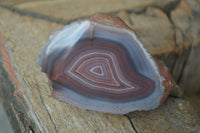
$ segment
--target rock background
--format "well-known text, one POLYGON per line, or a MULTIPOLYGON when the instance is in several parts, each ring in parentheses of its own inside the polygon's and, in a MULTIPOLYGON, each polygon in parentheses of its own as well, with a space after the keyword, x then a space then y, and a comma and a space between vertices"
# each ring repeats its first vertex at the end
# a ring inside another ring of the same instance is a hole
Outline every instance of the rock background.
POLYGON ((62 0, 40 0, 35 1, 27 0, 0 0, 0 7, 0 42, 0 96, 1 102, 8 115, 10 121, 13 128, 14 132, 53 132, 61 133, 72 132, 142 132, 156 132, 154 133, 167 132, 185 133, 192 132, 200 132, 199 106, 191 106, 198 98, 188 102, 187 98, 179 98, 170 96, 165 103, 155 110, 135 112, 125 115, 118 115, 106 114, 93 111, 83 110, 68 104, 61 103, 51 97, 51 93, 48 84, 48 80, 46 76, 40 72, 40 69, 36 62, 40 48, 48 41, 48 37, 66 24, 78 19, 83 19, 92 14, 98 12, 102 12, 120 16, 126 23, 136 31, 147 50, 156 57, 164 61, 171 72, 175 80, 187 94, 196 92, 200 90, 200 82, 198 82, 200 75, 200 52, 200 29, 199 25, 200 21, 200 1, 198 0, 136 0, 87 0, 83 1, 79 0, 70 0, 66 1, 62 0))
POLYGON ((0 106, 0 133, 13 133, 12 129, 10 125, 7 117, 5 112, 4 111, 1 105, 0 106))

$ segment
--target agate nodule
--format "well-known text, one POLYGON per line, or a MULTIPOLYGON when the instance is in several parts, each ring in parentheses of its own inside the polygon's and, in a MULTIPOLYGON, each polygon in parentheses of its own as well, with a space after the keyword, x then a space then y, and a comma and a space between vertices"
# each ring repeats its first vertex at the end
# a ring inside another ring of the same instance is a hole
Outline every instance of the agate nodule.
POLYGON ((51 83, 53 96, 62 101, 72 104, 81 108, 111 113, 122 114, 137 110, 147 110, 156 108, 166 99, 172 87, 171 77, 167 69, 164 64, 158 61, 155 61, 145 49, 134 31, 130 28, 118 17, 113 17, 101 14, 93 14, 90 19, 81 21, 74 22, 64 27, 63 29, 56 32, 51 36, 49 41, 40 51, 38 62, 41 67, 42 72, 46 73, 51 83))

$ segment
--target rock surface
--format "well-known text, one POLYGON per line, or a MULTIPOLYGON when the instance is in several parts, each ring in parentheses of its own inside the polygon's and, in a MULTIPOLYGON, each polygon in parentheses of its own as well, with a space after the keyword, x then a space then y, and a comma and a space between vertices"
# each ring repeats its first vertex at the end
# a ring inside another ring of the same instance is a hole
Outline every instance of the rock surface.
POLYGON ((200 52, 199 54, 200 48, 200 5, 200 1, 198 0, 183 0, 179 5, 172 13, 171 17, 175 25, 176 39, 177 44, 182 48, 180 52, 180 56, 184 55, 188 58, 183 59, 183 61, 185 65, 181 68, 180 66, 176 65, 173 71, 173 73, 174 77, 186 93, 190 93, 200 91, 200 84, 199 80, 200 76, 200 71, 195 71, 200 69, 200 65, 199 61, 200 57, 200 52), (185 49, 188 49, 186 53, 185 49), (183 71, 178 71, 181 70, 183 71))
MULTIPOLYGON (((48 41, 48 37, 63 26, 55 23, 48 19, 40 20, 38 14, 46 15, 50 18, 62 19, 67 23, 73 19, 90 15, 91 13, 99 11, 109 12, 120 16, 131 26, 136 30, 148 51, 165 62, 173 74, 177 81, 181 75, 180 83, 187 82, 183 84, 184 88, 187 83, 187 90, 192 89, 190 86, 194 84, 191 80, 186 81, 188 76, 183 71, 191 67, 184 67, 185 60, 187 65, 192 64, 194 69, 198 70, 199 62, 194 63, 194 57, 199 59, 199 36, 197 28, 190 28, 197 25, 199 20, 195 17, 190 21, 184 21, 185 17, 188 18, 188 11, 182 10, 182 3, 173 11, 171 17, 173 24, 164 12, 164 9, 172 10, 175 4, 169 4, 175 0, 169 0, 163 3, 158 0, 152 0, 147 3, 143 1, 131 1, 116 5, 111 3, 103 7, 97 4, 92 8, 84 8, 77 11, 78 7, 70 10, 70 14, 66 13, 69 5, 63 3, 63 1, 47 1, 25 2, 21 0, 16 1, 12 0, 2 0, 0 10, 0 27, 5 43, 0 39, 1 44, 0 61, 0 98, 3 105, 6 110, 15 132, 61 132, 110 132, 153 132, 158 133, 163 131, 176 132, 195 132, 200 130, 199 116, 194 110, 190 103, 185 100, 177 98, 169 98, 162 106, 155 110, 144 112, 136 112, 127 116, 98 113, 98 112, 79 109, 71 105, 60 102, 51 97, 51 93, 46 75, 40 72, 40 69, 36 62, 40 48, 48 41), (187 40, 187 44, 182 45, 183 39, 182 33, 189 33, 188 38, 193 37, 192 42, 187 40), (191 44, 194 44, 194 54, 192 55, 189 48, 191 44), (25 12, 24 9, 31 12, 36 12, 37 14, 30 14, 25 12), (56 16, 54 12, 56 10, 60 15, 56 16), (178 46, 182 49, 181 55, 178 46), (185 25, 190 27, 184 29, 185 25), (7 10, 3 5, 7 5, 7 10), (187 61, 189 55, 191 55, 189 60, 187 61), (192 27, 187 24, 191 23, 192 27)), ((187 9, 194 9, 193 13, 198 10, 197 4, 192 4, 195 0, 181 1, 190 5, 187 9)), ((82 7, 87 4, 80 1, 79 6, 82 7)), ((190 71, 190 80, 195 73, 199 76, 196 71, 192 74, 190 71)), ((71 3, 78 5, 72 1, 71 3)))
POLYGON ((138 132, 145 133, 155 132, 158 133, 173 133, 171 132, 181 133, 185 132, 186 133, 190 133, 194 132, 196 133, 200 131, 200 119, 195 117, 197 117, 196 112, 189 102, 182 99, 171 98, 167 98, 169 99, 162 105, 157 109, 151 111, 147 111, 135 112, 128 114, 132 117, 132 121, 136 128, 138 132))
POLYGON ((83 0, 85 1, 77 0, 67 0, 69 1, 57 0, 54 1, 50 0, 38 0, 34 1, 28 0, 29 1, 21 0, 2 0, 0 3, 4 4, 5 5, 13 5, 18 9, 20 9, 38 13, 47 16, 60 19, 67 20, 78 19, 76 18, 88 16, 97 12, 113 12, 120 10, 138 8, 142 8, 149 5, 153 5, 161 7, 166 7, 169 3, 177 1, 178 0, 165 0, 164 2, 161 0, 147 0, 149 1, 143 0, 100 0, 102 1, 96 0, 83 0))

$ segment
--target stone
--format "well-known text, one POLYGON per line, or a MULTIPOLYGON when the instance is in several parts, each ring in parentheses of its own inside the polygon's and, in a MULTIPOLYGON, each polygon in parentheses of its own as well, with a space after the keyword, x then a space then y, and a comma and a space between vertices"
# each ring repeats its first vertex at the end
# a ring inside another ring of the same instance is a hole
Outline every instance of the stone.
POLYGON ((116 1, 108 0, 100 0, 102 1, 96 0, 83 0, 85 1, 79 0, 70 0, 66 1, 54 0, 55 1, 47 0, 37 0, 33 1, 29 0, 1 0, 0 4, 8 6, 9 8, 13 8, 13 7, 20 10, 28 11, 40 14, 46 16, 58 19, 67 20, 67 21, 77 19, 84 17, 90 16, 91 14, 98 13, 119 12, 117 11, 128 10, 135 11, 137 12, 143 10, 145 7, 150 6, 155 6, 160 8, 164 8, 167 7, 173 3, 179 1, 177 0, 164 0, 166 1, 158 0, 147 0, 149 1, 143 0, 122 0, 114 0, 116 1))
POLYGON ((160 10, 156 8, 150 7, 146 10, 146 12, 142 14, 138 14, 132 13, 130 17, 133 23, 132 27, 136 32, 140 38, 145 47, 151 54, 156 55, 163 53, 177 52, 177 48, 175 44, 173 36, 174 32, 173 33, 173 28, 166 15, 160 10))
POLYGON ((132 121, 134 125, 137 132, 150 133, 150 132, 159 133, 165 133, 172 132, 181 133, 196 132, 196 133, 200 131, 200 119, 197 113, 188 101, 182 99, 172 98, 168 98, 165 103, 158 108, 154 110, 146 112, 145 111, 135 112, 129 114, 132 119, 132 121))
POLYGON ((185 54, 186 58, 181 61, 185 63, 184 68, 180 68, 182 67, 177 65, 174 68, 174 78, 179 80, 178 81, 178 82, 182 88, 183 88, 186 93, 192 93, 200 91, 200 83, 198 80, 200 77, 200 71, 195 71, 199 69, 200 65, 199 61, 198 60, 200 57, 199 50, 200 52, 200 25, 199 27, 200 19, 200 7, 198 6, 200 3, 198 0, 182 0, 178 7, 173 11, 171 16, 172 20, 175 24, 176 38, 177 43, 181 49, 180 54, 180 55, 184 56, 185 54), (188 48, 187 52, 184 50, 188 48), (177 71, 182 70, 181 72, 177 71))

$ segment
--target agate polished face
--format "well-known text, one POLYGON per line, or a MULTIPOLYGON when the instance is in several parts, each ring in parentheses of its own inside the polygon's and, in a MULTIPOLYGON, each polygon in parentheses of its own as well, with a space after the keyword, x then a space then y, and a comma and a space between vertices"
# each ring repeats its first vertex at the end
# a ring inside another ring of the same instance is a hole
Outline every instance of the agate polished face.
POLYGON ((53 95, 60 100, 72 104, 81 108, 94 110, 104 112, 123 114, 136 110, 146 110, 158 107, 168 93, 168 92, 173 87, 169 85, 171 81, 163 75, 169 75, 167 71, 161 73, 159 67, 147 52, 134 32, 128 27, 120 19, 100 14, 97 14, 92 16, 89 20, 78 21, 66 26, 61 30, 56 32, 51 36, 49 41, 40 51, 38 62, 42 69, 42 71, 46 73, 51 83, 53 95), (165 85, 167 81, 167 86, 165 85))

